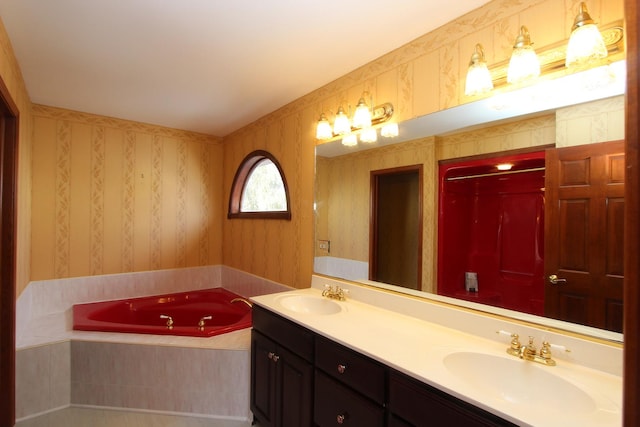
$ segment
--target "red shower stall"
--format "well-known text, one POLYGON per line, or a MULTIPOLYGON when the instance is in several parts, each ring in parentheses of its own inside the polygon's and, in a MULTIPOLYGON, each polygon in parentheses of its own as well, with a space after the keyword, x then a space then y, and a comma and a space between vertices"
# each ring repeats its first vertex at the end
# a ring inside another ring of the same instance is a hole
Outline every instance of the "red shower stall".
POLYGON ((544 313, 544 151, 440 164, 439 173, 438 260, 438 294, 538 315, 544 313), (467 291, 465 272, 477 277, 477 291, 467 291), (496 167, 500 164, 511 164, 511 170, 501 171, 496 167))

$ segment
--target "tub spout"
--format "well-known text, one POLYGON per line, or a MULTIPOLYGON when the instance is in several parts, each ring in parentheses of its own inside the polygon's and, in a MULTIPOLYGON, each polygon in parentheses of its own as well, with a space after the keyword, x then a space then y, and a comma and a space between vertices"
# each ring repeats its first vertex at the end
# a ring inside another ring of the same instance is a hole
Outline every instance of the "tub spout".
POLYGON ((231 300, 230 303, 241 302, 245 303, 245 304, 251 308, 252 308, 252 303, 248 300, 244 298, 239 297, 231 300))
POLYGON ((211 320, 213 316, 209 315, 201 318, 198 323, 198 328, 200 331, 204 331, 205 324, 205 320, 211 320))
POLYGON ((171 316, 165 315, 160 315, 160 318, 163 319, 167 319, 166 325, 167 327, 167 329, 173 329, 173 326, 174 322, 171 316))

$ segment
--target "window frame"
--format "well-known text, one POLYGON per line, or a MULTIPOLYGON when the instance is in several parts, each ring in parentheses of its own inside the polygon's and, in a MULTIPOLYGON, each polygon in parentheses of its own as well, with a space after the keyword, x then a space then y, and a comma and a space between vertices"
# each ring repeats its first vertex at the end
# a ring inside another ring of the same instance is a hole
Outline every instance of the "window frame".
POLYGON ((231 189, 229 201, 229 206, 227 218, 232 219, 240 218, 245 219, 278 219, 291 220, 291 213, 289 191, 286 178, 282 169, 276 158, 270 152, 263 150, 255 150, 247 155, 242 161, 236 172, 231 189), (271 161, 276 167, 284 186, 286 201, 286 210, 280 211, 271 211, 245 212, 241 211, 242 196, 249 177, 256 166, 265 159, 271 161))

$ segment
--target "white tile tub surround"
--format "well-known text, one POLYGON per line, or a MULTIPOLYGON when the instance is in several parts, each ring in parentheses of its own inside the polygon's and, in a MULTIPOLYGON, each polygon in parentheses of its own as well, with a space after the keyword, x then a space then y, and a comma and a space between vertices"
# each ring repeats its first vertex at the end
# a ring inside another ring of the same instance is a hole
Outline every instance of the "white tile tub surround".
POLYGON ((211 266, 129 273, 38 281, 31 282, 18 298, 16 306, 16 349, 68 339, 79 333, 72 331, 72 308, 73 304, 203 289, 221 286, 244 297, 248 297, 289 290, 293 288, 225 266, 211 266))
POLYGON ((71 379, 71 400, 74 404, 111 407, 129 408, 201 415, 214 415, 234 419, 249 419, 249 392, 250 355, 248 351, 222 350, 73 341, 71 345, 72 374, 71 379))
POLYGON ((17 352, 15 372, 16 378, 16 418, 20 419, 34 413, 39 413, 68 406, 70 402, 70 344, 68 341, 54 344, 34 347, 17 352))
POLYGON ((75 404, 80 400, 89 405, 118 406, 163 412, 194 413, 216 418, 243 419, 248 418, 250 328, 208 338, 78 331, 72 331, 72 304, 193 290, 222 286, 244 297, 249 297, 293 289, 222 265, 191 268, 31 282, 18 299, 16 307, 16 413, 19 421, 75 404), (168 390, 169 398, 163 399, 150 388, 148 380, 138 376, 149 366, 158 367, 154 381, 170 378, 160 389, 168 390), (198 393, 188 384, 197 376, 173 375, 187 368, 198 370, 197 380, 208 382, 208 389, 198 388, 198 393), (105 362, 99 374, 88 378, 84 362, 96 358, 105 362), (108 360, 99 355, 103 353, 112 355, 108 360))

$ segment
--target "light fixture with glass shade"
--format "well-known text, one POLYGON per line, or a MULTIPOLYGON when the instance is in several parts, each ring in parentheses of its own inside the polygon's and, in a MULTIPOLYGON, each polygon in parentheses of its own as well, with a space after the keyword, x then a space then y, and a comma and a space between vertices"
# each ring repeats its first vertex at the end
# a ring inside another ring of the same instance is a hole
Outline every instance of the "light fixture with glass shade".
POLYGON ((322 113, 318 121, 316 128, 316 138, 321 140, 333 138, 333 131, 330 123, 326 117, 324 113, 322 113))
MULTIPOLYGON (((333 125, 331 123, 324 113, 321 113, 318 121, 316 125, 316 139, 327 141, 339 136, 343 136, 342 143, 347 146, 357 145, 359 136, 362 142, 372 143, 378 141, 377 128, 381 128, 380 135, 384 137, 393 137, 397 136, 399 132, 397 123, 385 123, 390 120, 394 113, 394 109, 392 104, 388 102, 369 108, 364 100, 364 94, 358 103, 358 107, 364 106, 364 110, 368 113, 366 118, 362 118, 356 113, 353 117, 358 117, 363 127, 359 128, 349 118, 341 105, 337 111, 333 125)), ((370 104, 373 105, 372 99, 370 104)))
POLYGON ((354 128, 363 129, 367 128, 371 126, 371 113, 363 97, 362 96, 359 100, 355 110, 352 122, 352 125, 354 128))
POLYGON ((352 133, 347 133, 349 134, 344 135, 342 139, 342 144, 345 146, 351 147, 357 145, 357 135, 352 133))
POLYGON ((336 117, 334 122, 333 133, 336 135, 343 135, 351 132, 351 124, 348 117, 344 111, 343 107, 341 105, 336 113, 336 117))
POLYGON ((375 128, 369 127, 367 128, 362 130, 360 134, 360 140, 364 143, 373 143, 377 141, 377 132, 375 128))
POLYGON ((517 36, 509 63, 507 74, 507 83, 515 84, 535 79, 540 76, 540 62, 536 53, 532 46, 530 35, 527 27, 523 25, 520 29, 519 35, 517 36))
POLYGON ((602 35, 594 21, 589 14, 585 2, 581 2, 579 12, 575 18, 567 48, 565 64, 568 67, 584 65, 599 59, 607 57, 608 51, 603 39, 602 35))
POLYGON ((472 96, 485 93, 493 89, 492 78, 487 66, 482 45, 480 43, 476 44, 474 53, 472 54, 466 78, 465 91, 465 96, 472 96))
POLYGON ((399 128, 397 123, 393 122, 394 123, 389 123, 384 125, 381 129, 380 132, 382 137, 388 138, 395 137, 399 135, 399 128))

